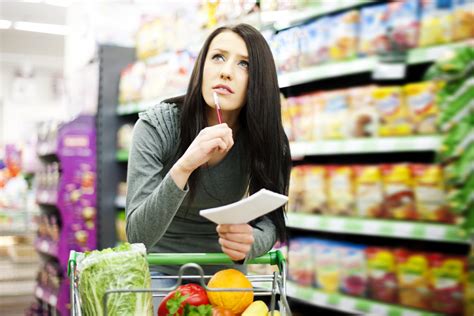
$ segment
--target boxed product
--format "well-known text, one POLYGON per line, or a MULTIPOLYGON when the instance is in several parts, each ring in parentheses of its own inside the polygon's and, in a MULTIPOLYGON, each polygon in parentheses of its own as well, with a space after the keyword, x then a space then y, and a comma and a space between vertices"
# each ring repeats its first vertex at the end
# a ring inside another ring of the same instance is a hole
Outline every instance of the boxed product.
POLYGON ((347 92, 349 107, 349 120, 348 137, 371 137, 377 135, 378 123, 378 115, 374 105, 372 94, 375 86, 365 86, 363 87, 357 87, 348 89, 347 92))
POLYGON ((294 27, 289 29, 279 32, 276 37, 278 41, 278 48, 279 72, 289 72, 294 71, 298 69, 300 51, 299 48, 300 27, 294 27))
MULTIPOLYGON (((143 85, 141 89, 141 94, 140 99, 147 100, 158 98, 168 93, 168 81, 171 76, 163 74, 170 74, 170 66, 168 58, 163 58, 159 60, 152 63, 147 63, 144 76, 144 81, 143 85)), ((167 55, 168 57, 171 55, 167 55)))
POLYGON ((141 100, 141 90, 145 80, 145 75, 146 67, 143 62, 137 62, 129 65, 121 72, 120 78, 119 91, 119 103, 121 104, 133 101, 141 100))
POLYGON ((304 207, 305 183, 304 176, 305 178, 305 171, 304 166, 297 166, 292 168, 290 175, 290 181, 288 197, 289 197, 288 208, 288 212, 301 212, 304 208, 304 207))
POLYGON ((289 274, 289 278, 297 283, 305 286, 309 286, 313 285, 314 276, 313 257, 312 255, 313 251, 313 241, 308 238, 296 238, 291 240, 288 253, 289 261, 288 270, 289 274))
POLYGON ((450 223, 454 222, 454 216, 450 211, 447 204, 445 193, 443 177, 443 171, 441 166, 433 164, 429 165, 419 164, 412 164, 411 166, 413 177, 413 186, 415 197, 416 208, 420 218, 424 220, 450 223))
POLYGON ((301 115, 299 122, 297 139, 300 141, 314 141, 313 134, 314 129, 313 126, 314 111, 315 109, 313 105, 313 98, 311 94, 303 95, 296 97, 296 102, 299 106, 301 115))
POLYGON ((329 58, 329 31, 331 27, 329 23, 330 19, 327 17, 322 17, 302 27, 303 34, 301 38, 300 47, 302 54, 300 58, 300 68, 302 68, 326 62, 329 58))
POLYGON ((391 50, 403 50, 416 47, 418 43, 420 12, 419 0, 398 0, 396 1, 392 1, 388 3, 388 26, 391 31, 390 32, 391 50))
POLYGON ((453 0, 453 36, 453 40, 455 41, 469 38, 474 37, 474 9, 472 0, 453 0))
POLYGON ((419 42, 419 46, 423 47, 437 44, 441 44, 451 42, 452 38, 452 20, 453 16, 452 7, 452 0, 421 0, 421 21, 419 42))
POLYGON ((328 198, 329 214, 334 215, 355 215, 354 206, 355 199, 354 194, 353 172, 351 166, 327 166, 328 178, 328 198))
POLYGON ((384 185, 384 189, 385 203, 384 207, 387 213, 390 218, 416 220, 418 217, 415 206, 415 202, 412 184, 413 181, 410 166, 407 164, 385 164, 381 166, 384 185))
POLYGON ((324 292, 331 293, 338 293, 341 275, 339 253, 338 249, 339 243, 327 241, 323 241, 315 243, 313 251, 314 251, 314 265, 316 272, 316 281, 317 287, 321 288, 324 292))
POLYGON ((402 90, 401 87, 395 86, 389 87, 378 87, 373 90, 373 95, 374 103, 379 115, 379 136, 398 136, 411 135, 413 127, 409 120, 408 112, 405 104, 403 100, 402 90))
POLYGON ((436 94, 436 83, 428 81, 427 82, 423 82, 408 84, 403 87, 405 100, 409 113, 410 119, 414 127, 414 132, 418 134, 433 134, 437 132, 436 122, 438 113, 438 108, 435 100, 436 94))
POLYGON ((391 303, 398 303, 398 287, 396 273, 396 260, 394 254, 390 249, 374 247, 370 247, 366 249, 368 276, 368 296, 373 299, 391 303))
POLYGON ((341 60, 355 57, 357 53, 358 25, 359 27, 359 13, 357 10, 353 10, 330 17, 330 24, 331 26, 329 34, 330 42, 329 51, 331 60, 341 60))
POLYGON ((341 292, 351 295, 364 297, 366 295, 368 279, 366 265, 365 246, 348 244, 344 244, 339 247, 338 248, 340 260, 340 267, 341 275, 340 286, 341 292))
POLYGON ((164 51, 165 47, 165 36, 163 36, 165 28, 163 24, 162 20, 157 18, 150 21, 144 23, 139 29, 136 36, 136 55, 138 59, 145 59, 159 54, 164 51))
POLYGON ((360 11, 360 22, 359 45, 359 53, 364 56, 387 52, 389 48, 389 44, 387 30, 387 4, 380 4, 364 7, 360 11))
POLYGON ((323 121, 324 119, 323 137, 326 139, 342 139, 347 137, 347 121, 349 110, 348 112, 349 107, 347 95, 345 90, 336 90, 324 93, 325 102, 324 115, 323 121))
POLYGON ((429 272, 430 270, 429 259, 427 255, 422 253, 413 252, 403 249, 398 249, 394 251, 397 262, 397 273, 399 292, 399 303, 402 305, 424 309, 428 309, 430 300, 429 281, 429 272))
POLYGON ((292 120, 291 111, 289 107, 288 99, 281 93, 280 94, 281 110, 282 120, 282 124, 286 135, 289 141, 294 141, 294 136, 292 130, 292 120))
POLYGON ((300 97, 290 97, 286 100, 288 100, 288 106, 292 122, 292 132, 294 141, 301 141, 308 140, 309 136, 307 135, 311 135, 312 130, 308 129, 306 125, 311 123, 311 120, 306 117, 304 117, 305 111, 311 111, 311 109, 305 109, 302 105, 300 97))
POLYGON ((379 166, 374 165, 372 166, 359 165, 353 167, 354 172, 356 204, 357 215, 362 217, 377 218, 382 218, 387 217, 384 211, 384 202, 382 174, 379 166))
POLYGON ((323 166, 315 166, 309 165, 305 167, 305 177, 304 175, 305 185, 304 201, 303 203, 304 205, 303 210, 307 212, 322 214, 327 213, 328 204, 327 201, 326 176, 326 168, 323 166))
POLYGON ((466 259, 461 257, 450 256, 441 254, 432 254, 430 257, 431 270, 430 275, 430 291, 431 289, 430 310, 437 312, 452 315, 460 315, 463 313, 464 305, 464 287, 467 274, 466 259))
POLYGON ((325 117, 325 107, 326 99, 323 93, 312 93, 312 101, 311 101, 313 109, 313 121, 312 128, 313 126, 312 136, 313 140, 320 140, 324 139, 325 117))

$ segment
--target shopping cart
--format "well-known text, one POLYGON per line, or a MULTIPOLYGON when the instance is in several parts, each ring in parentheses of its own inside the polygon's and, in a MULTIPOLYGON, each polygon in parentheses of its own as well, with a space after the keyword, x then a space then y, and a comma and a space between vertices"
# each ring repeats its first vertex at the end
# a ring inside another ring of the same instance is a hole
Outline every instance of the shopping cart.
MULTIPOLYGON (((278 268, 273 274, 257 275, 248 275, 247 277, 253 285, 253 289, 243 288, 208 288, 205 282, 213 276, 205 275, 200 265, 218 265, 234 264, 227 255, 218 253, 201 253, 169 254, 147 254, 147 260, 149 265, 179 265, 180 268, 177 276, 152 276, 151 279, 172 279, 176 280, 176 285, 168 288, 136 289, 111 289, 106 292, 103 298, 103 305, 104 315, 107 316, 107 300, 110 295, 116 293, 152 293, 152 297, 163 297, 183 283, 183 280, 190 282, 198 283, 208 291, 237 292, 253 291, 255 297, 270 296, 270 315, 273 316, 273 312, 278 303, 278 308, 282 316, 291 316, 291 312, 289 306, 286 296, 286 263, 285 259, 280 251, 276 250, 249 261, 247 264, 269 264, 278 268), (185 275, 184 271, 194 269, 198 274, 190 275, 185 275)), ((68 274, 70 279, 71 301, 71 316, 82 316, 81 307, 81 302, 78 285, 79 277, 76 267, 76 258, 79 253, 71 250, 68 265, 68 274)))

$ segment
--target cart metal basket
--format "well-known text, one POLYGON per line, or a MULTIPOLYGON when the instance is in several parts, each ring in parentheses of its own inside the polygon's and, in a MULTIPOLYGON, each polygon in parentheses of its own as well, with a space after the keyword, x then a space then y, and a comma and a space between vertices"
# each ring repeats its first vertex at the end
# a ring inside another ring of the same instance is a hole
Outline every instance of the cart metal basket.
MULTIPOLYGON (((276 250, 268 253, 262 256, 248 261, 246 264, 269 264, 279 268, 271 274, 263 275, 246 275, 253 285, 253 289, 237 288, 208 288, 205 282, 213 276, 205 275, 200 265, 220 265, 233 264, 233 262, 227 255, 219 253, 195 253, 173 254, 161 254, 153 253, 147 255, 147 260, 149 265, 179 265, 180 268, 177 276, 151 276, 152 279, 172 279, 176 280, 176 285, 167 288, 135 289, 113 289, 106 291, 103 299, 104 315, 107 316, 107 300, 111 293, 152 293, 152 297, 164 297, 183 283, 183 280, 200 284, 207 291, 214 292, 238 292, 253 291, 256 298, 261 297, 270 296, 270 316, 277 306, 282 316, 291 316, 291 312, 289 306, 286 296, 286 263, 285 259, 280 251, 276 250), (184 271, 192 269, 198 273, 191 275, 185 275, 184 271)), ((71 316, 82 316, 81 307, 81 302, 78 285, 79 277, 77 269, 76 258, 79 253, 71 250, 68 265, 68 274, 70 279, 71 303, 71 316)))

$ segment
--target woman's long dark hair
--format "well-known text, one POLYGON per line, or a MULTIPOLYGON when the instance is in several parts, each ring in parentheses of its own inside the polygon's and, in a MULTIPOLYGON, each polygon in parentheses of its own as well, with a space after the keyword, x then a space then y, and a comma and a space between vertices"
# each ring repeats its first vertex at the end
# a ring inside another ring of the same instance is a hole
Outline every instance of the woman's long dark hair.
MULTIPOLYGON (((181 129, 179 149, 180 154, 184 153, 202 129, 207 126, 206 108, 207 106, 202 96, 202 81, 204 65, 211 41, 220 33, 226 31, 231 31, 237 34, 243 39, 247 46, 249 61, 248 89, 246 103, 240 113, 240 122, 245 140, 249 165, 249 194, 253 194, 263 188, 286 195, 288 194, 289 178, 291 166, 291 158, 288 140, 282 126, 279 88, 273 56, 267 43, 259 31, 247 24, 239 24, 231 27, 221 27, 212 32, 205 42, 198 56, 191 76, 186 95, 166 100, 165 102, 174 103, 181 107, 181 129)), ((276 227, 278 239, 283 242, 287 241, 287 235, 284 216, 285 208, 283 207, 271 212, 268 216, 276 227)), ((190 194, 194 191, 199 175, 196 169, 189 179, 190 194)))

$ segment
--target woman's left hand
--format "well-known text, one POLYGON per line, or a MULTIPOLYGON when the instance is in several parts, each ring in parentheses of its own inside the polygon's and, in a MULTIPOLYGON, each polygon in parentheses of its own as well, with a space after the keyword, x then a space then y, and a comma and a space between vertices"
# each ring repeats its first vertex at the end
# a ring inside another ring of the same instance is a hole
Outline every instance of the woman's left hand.
POLYGON ((223 252, 227 254, 232 260, 237 261, 245 259, 251 248, 254 241, 253 233, 253 229, 250 225, 246 224, 222 224, 217 226, 217 230, 219 237, 219 243, 223 252))

